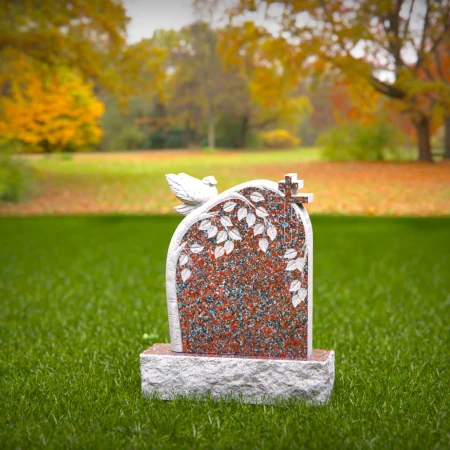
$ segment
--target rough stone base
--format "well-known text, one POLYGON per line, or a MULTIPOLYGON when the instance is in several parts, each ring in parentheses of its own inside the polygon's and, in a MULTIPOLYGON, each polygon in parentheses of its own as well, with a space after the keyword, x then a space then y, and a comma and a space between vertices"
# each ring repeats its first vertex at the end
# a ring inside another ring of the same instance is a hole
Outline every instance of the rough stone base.
POLYGON ((334 365, 334 351, 314 350, 308 359, 282 359, 251 357, 217 356, 171 352, 169 344, 156 344, 140 355, 140 362, 143 393, 147 395, 157 394, 159 398, 170 400, 180 395, 205 397, 209 394, 215 400, 230 398, 239 399, 247 403, 272 403, 277 399, 287 399, 293 397, 306 399, 311 403, 323 403, 330 397, 333 387, 335 374, 334 365))

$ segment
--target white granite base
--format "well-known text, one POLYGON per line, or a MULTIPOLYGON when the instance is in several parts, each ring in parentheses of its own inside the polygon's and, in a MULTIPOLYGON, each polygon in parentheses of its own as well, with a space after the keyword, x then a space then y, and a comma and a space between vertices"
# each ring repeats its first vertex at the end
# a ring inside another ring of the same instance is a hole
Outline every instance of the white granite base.
POLYGON ((335 375, 333 351, 314 350, 310 358, 303 360, 246 357, 214 356, 171 352, 169 344, 156 344, 140 355, 142 388, 145 395, 156 394, 159 398, 170 400, 180 395, 191 396, 210 397, 217 400, 229 398, 240 399, 247 403, 273 403, 276 399, 301 398, 313 403, 324 403, 330 396, 333 388, 335 375))

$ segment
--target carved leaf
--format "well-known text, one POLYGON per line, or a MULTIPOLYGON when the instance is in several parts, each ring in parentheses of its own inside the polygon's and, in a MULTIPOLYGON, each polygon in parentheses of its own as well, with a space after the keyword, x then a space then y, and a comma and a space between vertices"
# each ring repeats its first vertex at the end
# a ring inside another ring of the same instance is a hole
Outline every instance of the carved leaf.
POLYGON ((230 240, 227 240, 224 245, 225 252, 228 254, 230 254, 234 248, 234 242, 230 240))
POLYGON ((190 248, 191 251, 196 254, 202 252, 204 248, 204 247, 196 243, 194 243, 190 248))
POLYGON ((254 224, 256 220, 256 216, 252 213, 251 213, 247 215, 246 220, 249 227, 252 227, 254 224))
POLYGON ((221 246, 217 246, 215 250, 215 258, 217 259, 225 254, 225 248, 221 246))
POLYGON ((260 217, 267 217, 269 214, 265 208, 261 206, 259 207, 257 207, 255 213, 256 211, 256 215, 258 215, 260 217))
POLYGON ((289 260, 288 262, 285 270, 288 271, 294 271, 296 269, 296 265, 295 260, 289 260))
POLYGON ((229 217, 228 216, 224 216, 220 218, 221 223, 226 227, 228 227, 232 226, 232 223, 229 217))
POLYGON ((233 229, 229 229, 228 233, 230 238, 234 240, 241 240, 242 238, 239 232, 236 228, 231 228, 233 229))
POLYGON ((231 202, 231 201, 224 204, 223 210, 226 212, 231 212, 235 208, 236 204, 235 202, 231 202))
POLYGON ((180 256, 179 261, 179 265, 182 266, 186 264, 189 260, 189 258, 187 254, 183 253, 180 256))
POLYGON ((298 258, 295 260, 296 266, 296 268, 300 271, 302 271, 304 267, 306 260, 306 258, 298 258))
POLYGON ((259 192, 255 191, 250 195, 251 200, 255 202, 259 202, 265 200, 265 198, 259 192))
POLYGON ((260 249, 264 252, 266 252, 267 249, 269 244, 268 240, 265 238, 261 238, 259 241, 259 245, 260 249))
POLYGON ((301 285, 301 284, 300 280, 293 280, 290 285, 290 292, 296 292, 300 289, 301 285))
POLYGON ((277 234, 277 230, 275 226, 271 224, 270 223, 267 229, 267 233, 270 238, 272 241, 276 238, 277 234))
POLYGON ((247 208, 243 207, 241 207, 238 211, 237 213, 238 221, 240 221, 246 217, 248 213, 248 212, 247 208))
POLYGON ((205 219, 219 215, 218 214, 218 212, 207 212, 209 213, 204 213, 199 216, 200 219, 205 219))
POLYGON ((307 289, 303 288, 301 288, 298 293, 299 297, 300 295, 301 301, 304 301, 306 299, 307 295, 307 289))
POLYGON ((254 234, 255 236, 260 234, 264 233, 264 224, 262 223, 257 223, 254 228, 254 234))
POLYGON ((307 291, 305 288, 301 288, 292 298, 292 303, 295 308, 297 306, 304 301, 307 295, 307 291))
POLYGON ((191 274, 191 270, 187 268, 186 268, 182 270, 181 275, 183 282, 190 278, 191 274))
POLYGON ((227 240, 228 236, 227 232, 224 230, 223 230, 219 232, 217 236, 216 243, 218 243, 218 244, 227 240))
POLYGON ((294 249, 288 249, 285 253, 284 258, 289 259, 293 259, 297 255, 297 251, 294 249))
POLYGON ((217 235, 218 231, 218 230, 217 226, 212 226, 212 227, 208 229, 208 233, 207 236, 208 238, 212 238, 217 235))
POLYGON ((200 224, 198 228, 200 229, 198 230, 208 230, 211 226, 211 222, 208 220, 203 220, 200 224))

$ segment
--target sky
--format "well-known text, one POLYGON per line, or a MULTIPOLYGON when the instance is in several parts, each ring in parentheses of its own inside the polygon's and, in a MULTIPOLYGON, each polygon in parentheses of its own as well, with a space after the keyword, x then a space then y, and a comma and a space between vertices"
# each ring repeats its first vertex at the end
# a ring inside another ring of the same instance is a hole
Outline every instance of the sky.
POLYGON ((179 29, 195 20, 195 15, 191 4, 191 0, 124 0, 124 5, 129 16, 131 17, 131 21, 128 26, 128 43, 134 43, 143 38, 150 38, 155 30, 163 28, 168 29, 172 28, 179 29))
MULTIPOLYGON (((186 25, 192 23, 200 18, 195 12, 192 4, 192 0, 123 0, 127 14, 131 19, 127 29, 128 33, 127 39, 128 43, 135 43, 144 38, 148 38, 152 37, 154 31, 158 29, 179 29, 186 25)), ((220 0, 213 17, 213 24, 218 25, 222 24, 223 13, 229 6, 233 4, 234 0, 220 0)), ((275 31, 277 27, 270 21, 265 20, 261 11, 256 13, 249 13, 244 16, 248 19, 255 21, 255 23, 266 26, 271 31, 275 31)), ((269 10, 277 14, 276 6, 269 10)))

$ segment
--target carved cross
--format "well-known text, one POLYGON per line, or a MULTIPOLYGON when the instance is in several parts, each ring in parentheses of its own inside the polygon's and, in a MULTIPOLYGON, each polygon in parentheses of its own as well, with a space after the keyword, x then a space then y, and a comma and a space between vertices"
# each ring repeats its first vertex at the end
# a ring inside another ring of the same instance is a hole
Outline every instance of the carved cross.
POLYGON ((313 200, 313 194, 297 194, 297 190, 303 188, 303 180, 297 180, 297 173, 290 173, 285 175, 285 180, 279 181, 278 184, 278 189, 285 194, 285 203, 293 203, 297 204, 306 203, 311 203, 313 200))
MULTIPOLYGON (((284 193, 284 216, 286 220, 290 219, 291 222, 296 219, 296 214, 293 207, 290 205, 295 204, 310 203, 313 199, 313 194, 297 194, 297 190, 303 188, 303 180, 297 180, 297 173, 290 173, 285 175, 285 180, 278 181, 278 189, 284 193)), ((285 242, 291 243, 295 234, 295 231, 291 229, 283 228, 285 242)))

